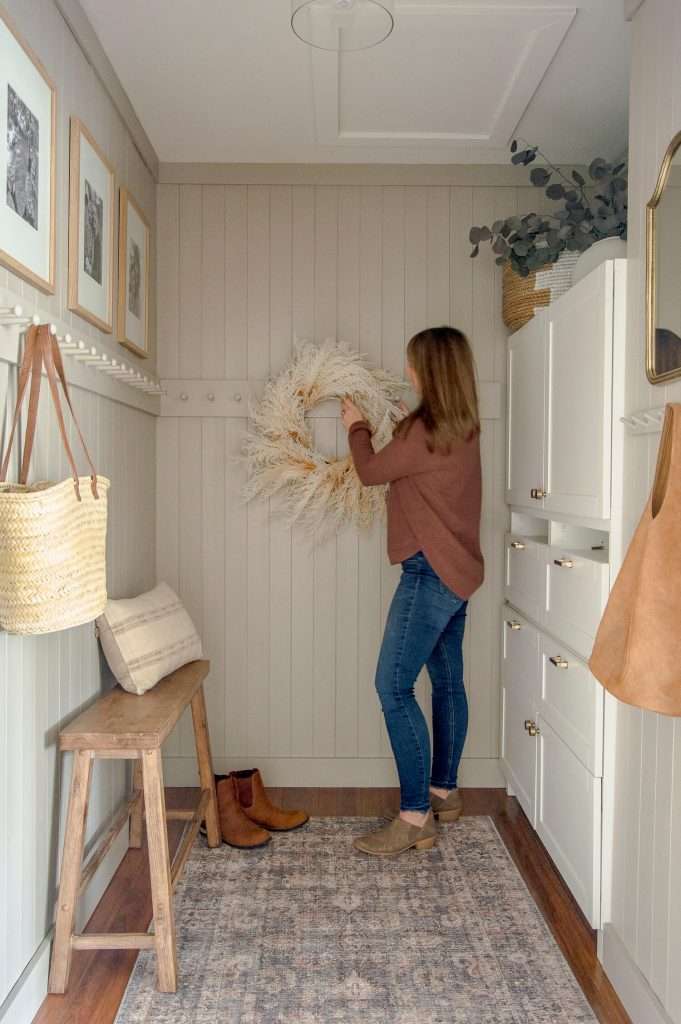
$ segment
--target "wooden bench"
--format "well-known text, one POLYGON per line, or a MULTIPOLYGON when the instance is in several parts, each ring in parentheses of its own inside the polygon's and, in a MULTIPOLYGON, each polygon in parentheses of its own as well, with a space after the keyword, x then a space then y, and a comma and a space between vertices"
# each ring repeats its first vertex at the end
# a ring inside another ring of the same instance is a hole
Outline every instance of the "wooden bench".
POLYGON ((176 941, 172 893, 201 824, 205 820, 209 847, 218 847, 221 841, 203 686, 209 667, 208 660, 194 661, 164 678, 155 688, 141 697, 116 687, 88 708, 60 732, 60 750, 73 752, 73 767, 63 851, 49 987, 51 993, 66 992, 73 949, 156 949, 158 990, 173 993, 177 987, 176 941), (75 933, 77 901, 124 826, 130 821, 129 846, 141 847, 144 816, 146 821, 153 913, 154 933, 75 933), (93 759, 135 759, 132 795, 119 811, 98 847, 83 865, 84 841, 93 759), (161 747, 189 703, 191 707, 202 794, 196 809, 166 812, 161 752, 161 747), (178 819, 187 822, 184 836, 170 864, 166 819, 178 819))

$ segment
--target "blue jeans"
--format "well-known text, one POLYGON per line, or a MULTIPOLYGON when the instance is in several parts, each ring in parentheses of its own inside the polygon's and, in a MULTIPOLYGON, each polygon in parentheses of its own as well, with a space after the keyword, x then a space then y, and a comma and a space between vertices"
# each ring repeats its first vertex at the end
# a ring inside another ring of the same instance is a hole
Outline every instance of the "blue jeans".
POLYGON ((430 808, 430 785, 451 790, 457 786, 457 773, 468 727, 468 705, 463 679, 463 656, 462 649, 467 603, 442 583, 421 551, 402 563, 403 572, 389 611, 376 673, 376 685, 398 771, 401 790, 401 810, 425 812, 430 808), (428 670, 432 686, 433 756, 431 773, 431 746, 427 723, 414 694, 415 683, 424 664, 428 670))

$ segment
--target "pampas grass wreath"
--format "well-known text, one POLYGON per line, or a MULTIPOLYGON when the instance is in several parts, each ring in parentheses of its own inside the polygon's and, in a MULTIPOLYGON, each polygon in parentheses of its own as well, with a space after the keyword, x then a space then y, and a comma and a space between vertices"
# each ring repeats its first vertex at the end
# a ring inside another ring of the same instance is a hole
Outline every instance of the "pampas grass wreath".
POLYGON ((256 497, 277 499, 275 508, 291 524, 303 525, 319 538, 349 523, 362 528, 369 527, 384 512, 386 486, 363 487, 358 477, 351 456, 329 457, 316 450, 306 414, 321 402, 350 396, 372 427, 374 449, 379 450, 390 441, 394 427, 404 414, 398 403, 409 385, 384 370, 370 367, 363 356, 342 343, 328 342, 320 346, 310 342, 300 342, 289 365, 279 376, 267 382, 261 401, 250 410, 250 424, 243 449, 249 472, 243 495, 248 502, 256 497))

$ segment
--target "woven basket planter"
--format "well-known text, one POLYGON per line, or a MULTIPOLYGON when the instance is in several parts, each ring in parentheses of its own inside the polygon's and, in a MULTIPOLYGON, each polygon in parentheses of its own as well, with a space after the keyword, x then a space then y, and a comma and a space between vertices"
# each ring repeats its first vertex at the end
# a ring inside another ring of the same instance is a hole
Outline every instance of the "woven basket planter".
POLYGON ((502 314, 505 325, 512 331, 516 331, 530 321, 534 316, 536 309, 548 306, 571 287, 573 269, 580 253, 562 253, 556 263, 549 265, 544 269, 530 274, 526 277, 519 276, 508 264, 504 265, 503 280, 502 314))

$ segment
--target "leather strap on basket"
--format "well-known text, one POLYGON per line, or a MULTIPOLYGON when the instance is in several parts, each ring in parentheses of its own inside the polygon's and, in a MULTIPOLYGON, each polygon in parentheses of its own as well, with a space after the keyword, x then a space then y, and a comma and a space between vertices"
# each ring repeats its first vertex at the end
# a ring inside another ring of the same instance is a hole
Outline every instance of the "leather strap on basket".
POLYGON ((5 481, 25 393, 30 375, 31 383, 28 412, 20 476, 20 484, 26 484, 36 429, 42 370, 44 365, 54 405, 61 438, 72 472, 76 497, 80 500, 78 472, 66 431, 58 386, 59 379, 91 472, 91 488, 94 497, 98 499, 97 474, 84 439, 72 403, 57 340, 51 335, 48 324, 29 328, 19 372, 17 399, 9 440, 0 468, 0 483, 5 481))

